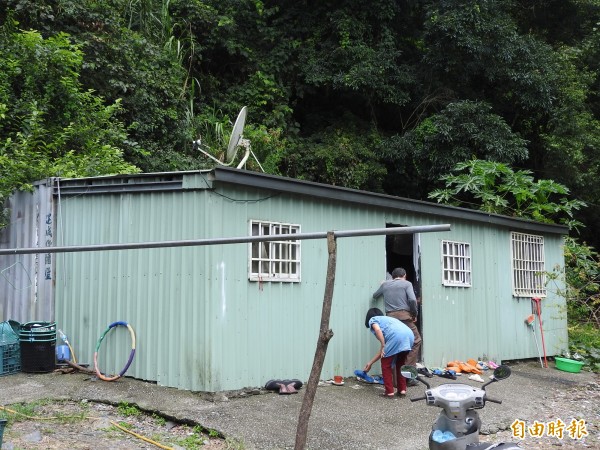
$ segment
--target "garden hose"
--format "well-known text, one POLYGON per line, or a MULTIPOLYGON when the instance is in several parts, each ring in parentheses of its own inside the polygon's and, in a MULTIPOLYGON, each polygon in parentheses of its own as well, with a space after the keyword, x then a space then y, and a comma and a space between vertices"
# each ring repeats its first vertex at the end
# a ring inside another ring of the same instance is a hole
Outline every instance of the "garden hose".
MULTIPOLYGON (((173 448, 165 446, 157 442, 129 430, 113 421, 109 421, 109 423, 117 428, 134 436, 139 439, 152 444, 160 448, 167 450, 173 450, 173 448)), ((44 417, 30 416, 0 405, 0 410, 4 410, 15 415, 19 415, 31 420, 63 420, 67 417, 44 417)), ((100 417, 85 416, 86 419, 93 420, 100 420, 100 417)))

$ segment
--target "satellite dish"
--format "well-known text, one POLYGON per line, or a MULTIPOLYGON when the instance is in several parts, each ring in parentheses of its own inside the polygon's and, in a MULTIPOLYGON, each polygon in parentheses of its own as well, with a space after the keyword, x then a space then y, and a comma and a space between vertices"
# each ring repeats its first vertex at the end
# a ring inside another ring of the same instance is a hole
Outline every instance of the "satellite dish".
POLYGON ((234 125, 229 141, 226 155, 228 161, 230 165, 236 155, 239 144, 242 137, 244 127, 247 114, 247 108, 248 107, 244 106, 239 113, 234 125))
POLYGON ((194 141, 193 146, 207 156, 216 162, 221 165, 228 166, 232 165, 235 159, 239 147, 244 147, 246 150, 244 155, 237 166, 238 170, 244 167, 251 154, 262 171, 264 172, 264 170, 256 156, 251 149, 249 140, 243 138, 243 131, 247 114, 247 108, 245 105, 240 111, 234 124, 232 132, 230 136, 226 153, 226 162, 221 161, 210 154, 201 148, 202 144, 200 139, 194 141))

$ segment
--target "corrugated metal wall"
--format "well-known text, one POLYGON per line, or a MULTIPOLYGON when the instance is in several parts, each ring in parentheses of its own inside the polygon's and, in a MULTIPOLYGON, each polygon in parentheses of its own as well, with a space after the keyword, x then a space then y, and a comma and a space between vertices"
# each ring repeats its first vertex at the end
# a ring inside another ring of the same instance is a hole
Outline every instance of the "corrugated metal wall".
MULTIPOLYGON (((98 337, 111 322, 121 320, 131 323, 138 336, 138 350, 128 375, 186 389, 215 391, 262 385, 270 378, 307 378, 312 364, 320 319, 328 254, 325 240, 302 242, 302 283, 257 283, 247 281, 247 244, 188 248, 158 249, 64 254, 59 260, 59 277, 57 281, 57 318, 68 333, 83 361, 91 361, 98 337)), ((246 236, 250 218, 301 224, 301 232, 383 227, 383 220, 373 210, 300 198, 292 199, 283 195, 266 199, 273 193, 220 187, 221 195, 204 190, 65 197, 61 199, 63 245, 72 245, 246 236)), ((338 244, 338 265, 331 325, 335 335, 330 344, 323 376, 328 377, 338 370, 348 376, 363 365, 376 350, 376 342, 364 326, 364 315, 371 304, 370 296, 385 273, 385 237, 339 239, 338 244)), ((129 353, 129 337, 125 329, 118 328, 109 334, 101 346, 100 368, 111 373, 119 372, 129 353)))
MULTIPOLYGON (((215 391, 262 385, 270 378, 308 378, 314 355, 323 298, 328 254, 326 240, 302 241, 302 283, 257 283, 248 281, 248 244, 63 254, 57 258, 56 303, 57 322, 69 335, 80 362, 91 362, 98 338, 110 323, 121 320, 131 323, 137 334, 137 355, 127 375, 183 389, 215 391)), ((162 192, 129 192, 61 197, 60 201, 59 234, 65 238, 56 245, 78 245, 247 236, 249 219, 301 224, 301 232, 385 227, 387 223, 414 225, 448 223, 448 219, 287 194, 216 183, 215 191, 200 189, 211 184, 200 174, 184 176, 183 186, 197 189, 162 192)), ((438 366, 450 360, 482 357, 510 359, 538 356, 531 333, 523 321, 530 312, 530 300, 512 298, 510 275, 510 230, 452 220, 452 232, 421 234, 424 355, 427 366, 438 366), (440 270, 440 240, 470 241, 473 251, 473 288, 443 288, 440 270)), ((385 236, 338 239, 338 255, 331 324, 335 334, 329 345, 322 377, 327 378, 338 372, 348 377, 374 355, 379 345, 364 325, 365 310, 374 305, 382 308, 382 301, 372 302, 371 295, 385 276, 385 236)), ((551 292, 544 302, 544 328, 547 352, 566 347, 566 315, 559 310, 565 302, 551 292)), ((101 371, 118 374, 130 352, 128 331, 119 326, 104 339, 99 357, 101 371)), ((546 269, 562 262, 558 237, 546 237, 546 269)))
MULTIPOLYGON (((47 254, 37 255, 0 255, 0 321, 13 320, 23 323, 33 321, 54 321, 54 313, 53 285, 54 279, 54 255, 47 254)), ((10 211, 9 226, 0 230, 0 248, 31 248, 40 246, 53 245, 55 224, 52 206, 52 190, 43 183, 37 183, 34 192, 17 192, 10 197, 7 206, 10 211)))
MULTIPOLYGON (((424 349, 427 364, 431 366, 441 366, 454 359, 465 360, 469 358, 504 360, 531 358, 538 356, 533 334, 524 321, 531 312, 531 298, 517 298, 512 296, 510 240, 510 230, 476 226, 460 221, 452 222, 452 234, 444 237, 440 233, 423 241, 422 260, 427 262, 422 267, 424 283, 423 291, 424 349), (472 250, 472 288, 442 286, 440 266, 441 239, 470 243, 472 250)), ((542 315, 547 355, 559 354, 567 348, 567 331, 565 301, 558 293, 565 288, 563 281, 559 280, 548 286, 547 296, 542 302, 544 306, 542 315)), ((551 271, 555 265, 564 266, 561 237, 545 236, 546 270, 551 271)), ((536 319, 536 331, 539 344, 542 349, 539 326, 536 319)))

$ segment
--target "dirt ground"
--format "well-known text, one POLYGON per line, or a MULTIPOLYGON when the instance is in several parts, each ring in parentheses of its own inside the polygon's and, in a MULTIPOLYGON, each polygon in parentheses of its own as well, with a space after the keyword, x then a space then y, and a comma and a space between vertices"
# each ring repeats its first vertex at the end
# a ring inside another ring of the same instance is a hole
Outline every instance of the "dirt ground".
MULTIPOLYGON (((21 414, 0 410, 0 416, 8 416, 9 423, 4 431, 2 450, 65 449, 99 449, 103 450, 168 448, 177 449, 242 450, 249 447, 242 442, 220 435, 216 431, 203 428, 196 423, 175 423, 155 414, 144 413, 133 404, 123 403, 109 403, 102 401, 38 400, 23 404, 7 404, 2 402, 3 392, 8 386, 0 380, 0 404, 21 414), (123 428, 137 434, 127 433, 123 428)), ((546 390, 536 395, 544 396, 539 402, 522 392, 510 389, 508 383, 514 378, 514 383, 529 379, 527 371, 517 370, 510 380, 496 387, 495 392, 507 405, 520 403, 516 397, 536 405, 533 414, 509 414, 508 417, 535 417, 536 422, 547 425, 559 421, 565 421, 564 437, 548 436, 536 437, 527 429, 520 444, 522 448, 535 450, 550 449, 578 449, 587 448, 600 449, 600 384, 598 375, 585 376, 588 381, 574 383, 570 381, 576 377, 561 373, 545 372, 544 376, 552 381, 546 390), (584 428, 578 427, 578 431, 588 433, 579 439, 572 437, 567 429, 573 420, 584 428), (507 392, 514 392, 515 398, 511 399, 507 392), (503 396, 500 392, 503 386, 507 387, 503 396)), ((480 440, 490 442, 516 442, 509 422, 496 423, 488 419, 498 417, 494 412, 485 418, 480 440)), ((277 404, 279 408, 291 405, 269 395, 254 396, 277 404)), ((331 392, 347 399, 357 392, 363 392, 367 389, 355 391, 349 387, 346 395, 342 389, 331 392)), ((243 420, 238 410, 222 410, 224 421, 229 413, 235 412, 237 420, 243 420)), ((284 448, 279 446, 260 445, 252 448, 284 448)), ((213 423, 213 427, 223 425, 219 420, 213 423)), ((346 448, 345 444, 327 448, 346 448)), ((378 449, 403 448, 379 446, 378 449)), ((411 421, 420 420, 415 416, 410 416, 411 421)), ((373 431, 374 442, 378 431, 373 431)), ((335 396, 331 401, 335 404, 335 396)))
POLYGON ((124 449, 155 449, 159 448, 184 449, 195 449, 222 450, 238 448, 235 443, 227 441, 211 430, 203 430, 197 426, 174 423, 156 415, 149 415, 137 409, 134 405, 122 404, 116 406, 100 403, 47 400, 24 405, 13 405, 5 407, 22 414, 15 414, 9 411, 0 411, 11 419, 4 431, 1 450, 66 449, 80 450, 95 449, 111 450, 124 449))
POLYGON ((600 383, 589 383, 584 385, 553 388, 547 395, 548 401, 535 419, 544 426, 544 435, 540 437, 535 437, 535 431, 528 426, 524 431, 523 440, 516 439, 511 428, 496 430, 493 426, 483 431, 490 434, 480 436, 480 442, 518 442, 522 448, 532 450, 559 449, 580 449, 585 448, 600 449, 600 383), (565 421, 562 438, 557 433, 549 435, 548 424, 559 424, 565 421))

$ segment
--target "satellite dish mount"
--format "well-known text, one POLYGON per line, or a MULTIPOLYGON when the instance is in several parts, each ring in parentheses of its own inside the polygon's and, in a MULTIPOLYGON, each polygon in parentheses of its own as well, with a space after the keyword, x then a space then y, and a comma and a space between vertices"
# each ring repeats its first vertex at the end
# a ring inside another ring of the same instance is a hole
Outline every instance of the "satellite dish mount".
POLYGON ((251 149, 250 140, 243 138, 243 131, 247 114, 247 108, 245 105, 239 113, 234 125, 227 148, 226 155, 226 163, 216 158, 202 148, 201 140, 194 141, 194 147, 196 148, 206 156, 223 166, 231 166, 234 162, 239 148, 243 147, 245 151, 244 155, 236 167, 240 169, 244 167, 250 155, 252 156, 260 168, 263 173, 264 170, 258 159, 251 149))

